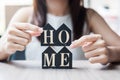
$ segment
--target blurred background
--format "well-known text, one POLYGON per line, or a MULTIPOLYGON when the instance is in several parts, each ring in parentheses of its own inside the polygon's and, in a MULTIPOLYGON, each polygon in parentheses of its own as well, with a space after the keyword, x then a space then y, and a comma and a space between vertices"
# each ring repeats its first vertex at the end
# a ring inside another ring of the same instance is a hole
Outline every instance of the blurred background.
MULTIPOLYGON (((120 0, 84 0, 84 3, 85 7, 94 9, 95 10, 103 17, 110 27, 111 28, 119 35, 120 35, 120 11, 119 6, 120 8, 119 2, 120 4, 120 0)), ((32 0, 0 0, 0 37, 3 34, 6 29, 11 18, 18 9, 25 6, 29 6, 32 5, 32 0)))

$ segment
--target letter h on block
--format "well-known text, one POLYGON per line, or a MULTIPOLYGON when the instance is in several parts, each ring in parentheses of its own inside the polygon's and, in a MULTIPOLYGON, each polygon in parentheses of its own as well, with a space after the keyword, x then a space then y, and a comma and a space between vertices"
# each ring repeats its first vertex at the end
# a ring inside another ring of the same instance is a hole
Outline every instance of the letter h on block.
POLYGON ((44 31, 41 35, 41 46, 55 46, 55 40, 56 40, 55 36, 56 32, 54 28, 49 24, 45 25, 43 29, 44 29, 44 31))

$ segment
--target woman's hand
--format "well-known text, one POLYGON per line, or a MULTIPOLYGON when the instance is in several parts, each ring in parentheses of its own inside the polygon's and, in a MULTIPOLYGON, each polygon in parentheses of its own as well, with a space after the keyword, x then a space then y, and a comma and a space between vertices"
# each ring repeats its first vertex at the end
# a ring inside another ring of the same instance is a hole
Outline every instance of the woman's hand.
POLYGON ((97 34, 92 34, 94 35, 88 35, 84 36, 77 40, 76 40, 73 42, 72 43, 70 46, 71 48, 75 48, 81 46, 82 46, 82 48, 85 53, 85 57, 92 63, 99 63, 104 64, 108 63, 109 59, 109 54, 108 56, 109 52, 109 49, 108 51, 107 46, 104 40, 103 40, 101 35, 97 34))
POLYGON ((31 37, 34 36, 40 36, 43 31, 43 29, 38 27, 38 26, 33 25, 28 23, 17 23, 10 25, 8 29, 7 30, 7 31, 2 37, 0 40, 0 50, 2 53, 6 53, 11 55, 12 54, 16 52, 17 51, 23 51, 28 43, 31 41, 31 37))

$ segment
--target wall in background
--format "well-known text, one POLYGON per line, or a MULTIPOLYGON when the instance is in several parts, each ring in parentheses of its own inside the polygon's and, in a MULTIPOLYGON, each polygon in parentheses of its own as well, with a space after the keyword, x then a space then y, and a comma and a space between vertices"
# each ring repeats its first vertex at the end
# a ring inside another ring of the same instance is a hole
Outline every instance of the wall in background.
MULTIPOLYGON (((84 0, 84 3, 85 7, 90 7, 96 10, 106 21, 109 25, 116 33, 120 35, 120 22, 119 24, 120 20, 120 16, 119 12, 120 14, 120 8, 119 10, 120 4, 119 6, 120 0, 84 0)), ((23 0, 25 1, 21 0, 0 0, 0 34, 1 36, 4 32, 12 16, 13 16, 17 9, 18 9, 22 7, 27 5, 31 5, 32 4, 32 0, 23 0)))
POLYGON ((18 9, 23 6, 27 5, 31 5, 32 4, 32 0, 23 0, 25 1, 21 0, 0 0, 0 34, 1 36, 4 32, 10 19, 16 11, 18 9))
POLYGON ((90 0, 91 2, 91 3, 90 7, 96 10, 105 20, 113 31, 115 31, 119 36, 120 34, 120 13, 119 15, 120 11, 119 7, 120 9, 120 3, 119 5, 120 1, 120 0, 90 0))

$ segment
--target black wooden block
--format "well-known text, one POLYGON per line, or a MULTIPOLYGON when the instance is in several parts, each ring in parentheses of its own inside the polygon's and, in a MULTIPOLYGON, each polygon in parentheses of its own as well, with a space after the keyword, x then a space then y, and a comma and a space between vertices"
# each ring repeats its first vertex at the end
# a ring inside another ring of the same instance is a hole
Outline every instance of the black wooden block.
POLYGON ((56 60, 56 68, 61 69, 72 69, 72 53, 65 47, 64 47, 55 55, 57 56, 55 60, 56 60))
POLYGON ((64 24, 59 27, 61 28, 58 28, 56 32, 57 36, 56 35, 57 39, 56 42, 56 46, 70 46, 71 42, 71 30, 64 24))
POLYGON ((41 35, 41 46, 69 46, 71 43, 71 30, 64 24, 60 26, 61 27, 57 29, 59 30, 55 30, 50 24, 46 24, 48 25, 45 25, 43 29, 44 31, 41 35))
POLYGON ((44 26, 43 28, 44 32, 41 34, 41 40, 40 38, 41 42, 41 46, 55 46, 55 40, 56 42, 55 33, 56 35, 55 31, 56 32, 54 28, 49 24, 48 24, 44 26))
POLYGON ((72 53, 65 47, 62 49, 60 49, 62 50, 58 52, 60 53, 55 53, 55 51, 50 47, 48 47, 42 54, 42 68, 45 69, 51 68, 56 69, 72 69, 72 53))
POLYGON ((55 68, 56 67, 55 62, 56 52, 50 47, 48 47, 42 54, 42 68, 55 68))

